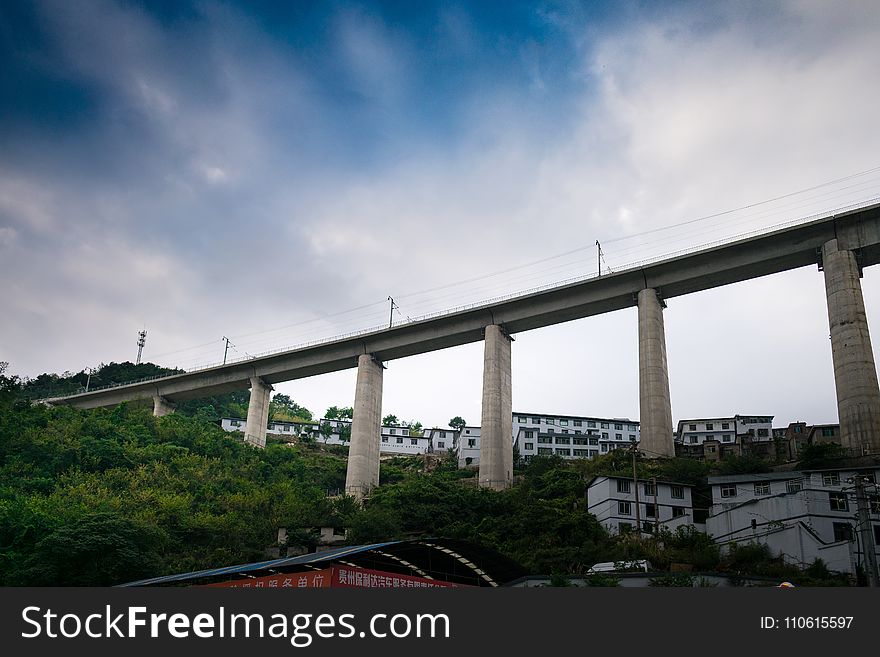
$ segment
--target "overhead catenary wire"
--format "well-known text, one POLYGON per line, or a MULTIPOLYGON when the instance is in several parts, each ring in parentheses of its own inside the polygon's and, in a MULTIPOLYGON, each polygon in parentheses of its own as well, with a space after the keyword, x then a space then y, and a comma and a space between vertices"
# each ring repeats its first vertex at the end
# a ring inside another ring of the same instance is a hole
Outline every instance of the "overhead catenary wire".
MULTIPOLYGON (((666 232, 662 239, 646 241, 607 252, 608 257, 619 260, 627 256, 643 255, 662 244, 674 244, 700 235, 717 234, 719 230, 745 226, 756 219, 777 216, 786 211, 786 207, 804 207, 823 198, 827 201, 838 198, 847 190, 865 191, 867 187, 880 185, 879 181, 867 177, 880 175, 880 165, 789 193, 689 220, 603 240, 603 244, 621 244, 666 232), (756 211, 749 215, 730 221, 733 216, 746 211, 756 211), (829 189, 835 184, 857 181, 839 188, 829 189), (723 226, 711 225, 712 220, 724 219, 723 226), (772 207, 773 202, 783 207, 772 207), (686 231, 675 233, 684 227, 686 231)), ((512 282, 544 282, 554 273, 561 276, 567 273, 575 274, 575 278, 587 278, 597 275, 600 271, 585 271, 586 253, 594 244, 585 244, 560 253, 540 258, 518 265, 440 285, 396 295, 394 299, 413 299, 415 303, 407 303, 406 320, 390 321, 391 325, 404 321, 413 321, 423 309, 434 307, 443 300, 449 298, 468 299, 484 292, 508 289, 512 282), (460 291, 453 289, 483 281, 487 284, 460 291), (428 296, 441 291, 450 291, 444 295, 428 296), (551 266, 537 269, 540 265, 555 262, 551 266), (505 276, 514 272, 517 276, 505 276)), ((328 321, 384 304, 387 299, 331 313, 325 313, 273 328, 232 335, 240 344, 246 344, 249 352, 261 345, 289 343, 295 340, 305 340, 319 332, 326 334, 327 323, 339 332, 344 327, 358 325, 362 327, 374 317, 374 313, 353 317, 341 324, 328 321), (310 325, 315 324, 315 330, 294 335, 280 335, 284 331, 310 325), (266 336, 257 340, 245 340, 256 336, 266 336)), ((204 344, 163 352, 152 357, 158 359, 171 355, 192 352, 186 360, 194 361, 203 355, 198 350, 213 343, 204 344)), ((599 264, 611 270, 604 248, 600 254, 599 264)), ((616 267, 626 266, 617 262, 616 267)))

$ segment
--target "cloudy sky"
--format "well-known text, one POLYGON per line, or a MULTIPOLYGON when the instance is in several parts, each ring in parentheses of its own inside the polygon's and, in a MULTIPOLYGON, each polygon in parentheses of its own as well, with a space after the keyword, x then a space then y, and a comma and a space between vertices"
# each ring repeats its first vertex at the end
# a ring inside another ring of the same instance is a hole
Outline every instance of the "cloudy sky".
MULTIPOLYGON (((189 368, 223 359, 223 335, 232 339, 236 359, 388 322, 388 295, 398 300, 397 321, 596 272, 596 239, 611 269, 880 196, 879 114, 880 4, 873 2, 417 2, 196 2, 60 1, 2 2, 0 16, 0 354, 19 375, 79 370, 105 362, 135 359, 137 331, 148 329, 145 360, 189 368)), ((776 414, 776 424, 837 421, 822 276, 813 267, 668 301, 666 323, 674 419, 740 413, 776 414)), ((512 356, 515 410, 638 418, 636 313, 633 309, 517 335, 512 356)), ((387 363, 384 412, 443 426, 454 414, 479 424, 482 345, 474 345, 387 363)), ((353 402, 353 370, 277 386, 317 413, 353 402)), ((862 281, 870 323, 880 334, 880 273, 869 268, 862 281)))

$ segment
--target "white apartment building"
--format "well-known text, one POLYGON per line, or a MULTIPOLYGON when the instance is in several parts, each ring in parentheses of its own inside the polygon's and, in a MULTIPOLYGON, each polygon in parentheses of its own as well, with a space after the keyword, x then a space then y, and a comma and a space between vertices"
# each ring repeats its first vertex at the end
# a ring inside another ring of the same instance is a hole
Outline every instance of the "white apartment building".
POLYGON ((677 425, 676 442, 686 445, 701 445, 708 440, 713 440, 725 444, 738 442, 736 437, 749 436, 752 442, 770 442, 773 438, 772 421, 774 416, 762 415, 738 415, 729 417, 680 420, 677 425))
MULTIPOLYGON (((267 426, 267 434, 296 437, 308 436, 317 442, 330 445, 349 445, 351 420, 345 419, 322 419, 317 422, 301 423, 270 421, 267 426), (323 429, 326 425, 329 429, 329 434, 323 429)), ((423 432, 417 436, 410 436, 410 431, 408 427, 396 425, 381 427, 380 454, 387 455, 409 455, 424 454, 431 451, 431 438, 423 432)), ((236 418, 221 418, 221 427, 227 431, 244 431, 246 420, 236 418)), ((452 434, 451 430, 443 433, 452 434)))
MULTIPOLYGON (((772 553, 797 566, 805 567, 820 557, 831 570, 853 574, 862 559, 862 549, 857 530, 857 509, 853 485, 847 481, 857 472, 866 475, 876 482, 880 474, 880 468, 868 467, 843 470, 798 471, 709 477, 712 493, 712 505, 706 525, 708 534, 719 544, 760 542, 767 545, 772 553)), ((871 528, 875 544, 880 546, 880 496, 875 485, 869 499, 871 528)))
POLYGON ((464 426, 461 431, 458 438, 458 445, 456 449, 459 460, 459 467, 478 466, 480 461, 480 426, 464 426))
POLYGON ((631 444, 639 442, 639 422, 621 418, 601 418, 584 416, 554 415, 518 412, 513 412, 513 440, 522 458, 527 462, 537 455, 555 455, 565 458, 591 458, 621 448, 628 448, 631 444))
POLYGON ((643 480, 638 481, 638 504, 636 500, 636 483, 631 477, 615 476, 596 476, 590 482, 587 489, 588 509, 610 533, 615 534, 634 531, 637 526, 637 518, 642 522, 642 532, 653 533, 657 528, 664 527, 674 531, 678 526, 694 525, 694 518, 691 486, 679 483, 643 480))

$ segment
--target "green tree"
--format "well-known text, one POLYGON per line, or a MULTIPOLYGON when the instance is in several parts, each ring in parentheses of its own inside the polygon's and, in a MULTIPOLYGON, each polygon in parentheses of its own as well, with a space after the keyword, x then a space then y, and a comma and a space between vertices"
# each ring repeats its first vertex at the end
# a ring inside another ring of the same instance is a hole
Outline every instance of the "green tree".
POLYGON ((448 424, 453 430, 459 431, 463 429, 466 425, 466 421, 460 416, 456 416, 450 420, 448 424))
POLYGON ((382 426, 393 426, 399 424, 399 419, 396 415, 390 414, 383 417, 382 422, 382 426))

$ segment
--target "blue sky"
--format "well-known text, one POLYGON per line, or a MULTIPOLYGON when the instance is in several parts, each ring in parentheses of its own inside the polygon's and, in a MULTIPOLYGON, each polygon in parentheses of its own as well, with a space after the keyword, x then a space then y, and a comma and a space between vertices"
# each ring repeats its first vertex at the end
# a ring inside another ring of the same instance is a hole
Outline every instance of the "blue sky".
MULTIPOLYGON (((612 268, 858 201, 880 193, 880 174, 870 173, 781 201, 658 233, 645 232, 808 188, 879 166, 876 130, 880 93, 875 86, 880 10, 873 2, 633 2, 145 3, 98 0, 3 3, 0 9, 0 277, 0 356, 19 374, 71 370, 134 357, 137 330, 148 328, 146 358, 188 368, 222 358, 222 335, 233 337, 236 358, 385 322, 388 294, 399 300, 397 321, 595 271, 594 241, 600 239, 612 268)), ((670 302, 667 319, 674 418, 732 413, 776 413, 780 420, 834 421, 836 415, 821 275, 807 269, 670 302)), ((634 310, 520 335, 514 350, 514 407, 535 411, 638 416, 634 310)), ((479 419, 480 345, 388 364, 385 410, 436 425, 459 413, 475 424, 479 419)), ((355 377, 348 372, 280 387, 317 412, 352 401, 355 377)), ((870 269, 863 280, 870 319, 880 303, 880 291, 870 269)))

